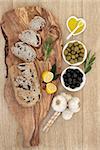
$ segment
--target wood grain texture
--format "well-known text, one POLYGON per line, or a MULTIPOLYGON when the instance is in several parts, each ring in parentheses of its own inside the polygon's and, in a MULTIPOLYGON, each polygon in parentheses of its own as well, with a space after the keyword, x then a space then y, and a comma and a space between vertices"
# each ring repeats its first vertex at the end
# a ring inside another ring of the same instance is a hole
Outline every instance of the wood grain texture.
MULTIPOLYGON (((63 43, 65 43, 65 39, 68 34, 68 30, 66 28, 65 22, 67 18, 71 15, 76 15, 80 17, 81 16, 85 18, 87 23, 87 30, 82 34, 74 38, 78 39, 83 40, 87 48, 92 50, 96 52, 96 63, 93 70, 87 76, 87 82, 85 88, 81 91, 73 94, 80 97, 81 101, 81 111, 73 117, 70 121, 66 122, 60 117, 55 123, 47 134, 43 134, 41 131, 41 142, 39 146, 33 149, 36 150, 92 150, 100 150, 100 101, 99 103, 100 96, 99 92, 100 86, 100 52, 99 48, 100 44, 100 28, 99 26, 100 22, 99 18, 100 14, 100 1, 98 0, 42 0, 0 0, 0 19, 2 14, 8 10, 16 7, 28 5, 37 4, 52 11, 54 15, 58 18, 63 32, 63 43)), ((22 146, 22 132, 19 126, 12 115, 9 112, 3 96, 4 82, 5 82, 4 77, 4 68, 5 70, 4 61, 4 40, 2 35, 0 32, 0 84, 3 86, 0 86, 0 150, 25 150, 22 146)), ((60 87, 59 87, 60 91, 64 91, 61 85, 60 87)), ((63 68, 67 67, 63 62, 63 68)), ((28 149, 32 150, 33 148, 28 149)))
MULTIPOLYGON (((48 11, 41 7, 37 6, 25 6, 27 7, 22 7, 10 10, 3 15, 2 20, 3 24, 1 26, 2 32, 6 43, 5 46, 5 62, 7 75, 6 76, 6 81, 4 91, 4 95, 5 99, 7 102, 9 110, 10 110, 17 120, 22 128, 24 137, 24 146, 38 146, 39 144, 39 130, 41 123, 43 120, 47 115, 49 110, 53 95, 48 95, 43 87, 44 85, 42 79, 41 81, 42 72, 46 70, 51 70, 52 66, 56 64, 57 71, 57 75, 61 73, 61 66, 62 60, 61 56, 62 46, 62 36, 60 28, 55 18, 50 11, 48 11), (36 103, 36 105, 32 107, 28 108, 24 108, 20 105, 18 103, 16 100, 16 96, 14 95, 14 91, 12 87, 11 81, 10 79, 9 70, 12 65, 15 65, 23 62, 12 54, 11 49, 12 46, 19 40, 18 37, 19 35, 22 31, 27 29, 29 22, 37 15, 38 15, 44 18, 46 22, 46 26, 39 32, 41 36, 42 40, 41 46, 35 49, 37 56, 35 61, 34 64, 36 66, 38 77, 40 82, 41 96, 42 94, 41 99, 39 103, 36 103), (52 51, 47 61, 45 60, 43 52, 43 45, 45 41, 49 36, 52 38, 53 42, 53 46, 52 51)), ((53 82, 57 85, 59 80, 57 79, 53 82)))

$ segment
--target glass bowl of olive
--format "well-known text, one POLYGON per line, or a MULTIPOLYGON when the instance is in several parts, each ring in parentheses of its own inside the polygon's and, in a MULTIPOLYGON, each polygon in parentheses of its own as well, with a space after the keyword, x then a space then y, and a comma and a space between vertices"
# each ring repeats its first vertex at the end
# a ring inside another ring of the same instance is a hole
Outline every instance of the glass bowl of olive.
POLYGON ((77 66, 81 65, 85 60, 87 56, 87 50, 84 44, 81 42, 77 40, 72 40, 74 41, 69 41, 64 47, 62 53, 63 58, 66 63, 70 65, 77 66))
POLYGON ((74 92, 81 90, 84 86, 86 82, 86 76, 84 72, 78 67, 74 66, 70 66, 68 67, 62 72, 61 77, 61 81, 62 85, 66 90, 74 92))

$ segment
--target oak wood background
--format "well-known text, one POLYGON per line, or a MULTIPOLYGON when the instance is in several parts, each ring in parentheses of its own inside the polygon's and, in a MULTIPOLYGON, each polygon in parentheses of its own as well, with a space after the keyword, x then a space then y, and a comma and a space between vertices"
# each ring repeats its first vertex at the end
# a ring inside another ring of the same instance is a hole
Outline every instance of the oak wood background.
MULTIPOLYGON (((87 81, 86 85, 82 91, 74 93, 75 96, 79 96, 81 100, 81 111, 75 115, 70 121, 65 121, 60 117, 53 126, 51 130, 47 134, 41 133, 41 142, 39 146, 34 148, 30 148, 27 150, 85 150, 100 150, 100 90, 99 92, 100 86, 100 0, 0 0, 0 20, 3 13, 13 8, 29 5, 37 4, 52 11, 54 15, 58 18, 63 34, 63 43, 65 43, 66 36, 69 33, 66 27, 66 20, 69 16, 74 15, 85 18, 87 23, 87 27, 86 31, 82 34, 74 38, 80 40, 85 43, 87 48, 91 50, 96 52, 96 62, 92 71, 87 76, 87 81)), ((4 99, 4 90, 5 76, 4 53, 4 46, 5 42, 2 35, 0 30, 0 150, 25 150, 22 146, 22 132, 18 124, 12 115, 9 111, 6 103, 4 99)), ((60 85, 60 91, 65 91, 60 85)), ((66 66, 63 62, 63 70, 66 66)))

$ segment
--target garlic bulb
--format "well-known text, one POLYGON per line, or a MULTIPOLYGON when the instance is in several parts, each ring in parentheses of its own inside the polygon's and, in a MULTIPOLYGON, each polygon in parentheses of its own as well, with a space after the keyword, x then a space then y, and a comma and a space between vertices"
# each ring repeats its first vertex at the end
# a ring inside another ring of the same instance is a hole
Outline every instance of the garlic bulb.
POLYGON ((66 109, 67 105, 67 102, 65 98, 61 95, 58 95, 54 97, 52 103, 52 108, 55 110, 53 111, 62 112, 66 109))
POLYGON ((62 118, 65 120, 70 120, 72 118, 73 114, 73 112, 71 112, 68 108, 63 112, 62 113, 62 118))
POLYGON ((69 110, 72 111, 74 113, 78 112, 80 109, 79 103, 80 101, 78 97, 74 97, 68 102, 69 110))
POLYGON ((72 95, 64 93, 63 91, 60 95, 61 95, 68 101, 72 99, 72 95))

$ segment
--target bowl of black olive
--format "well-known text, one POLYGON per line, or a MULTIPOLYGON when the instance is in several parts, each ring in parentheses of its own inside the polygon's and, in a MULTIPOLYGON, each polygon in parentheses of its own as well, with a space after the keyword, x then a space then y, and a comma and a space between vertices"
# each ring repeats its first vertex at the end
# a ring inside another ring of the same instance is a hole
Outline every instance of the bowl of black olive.
POLYGON ((74 92, 77 91, 81 90, 84 86, 86 81, 86 76, 84 72, 78 67, 74 66, 70 66, 68 67, 62 72, 61 77, 61 82, 63 86, 66 90, 74 92))
POLYGON ((63 47, 62 55, 65 62, 70 65, 77 66, 81 65, 85 60, 87 56, 87 50, 84 44, 81 42, 77 40, 72 40, 74 41, 69 41, 69 42, 65 44, 64 49, 63 47))

